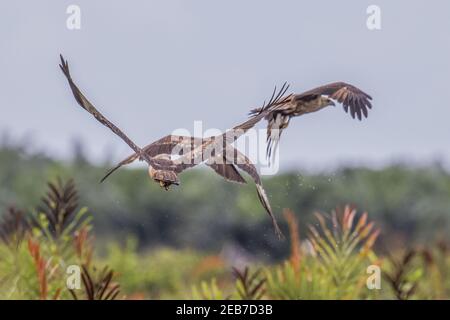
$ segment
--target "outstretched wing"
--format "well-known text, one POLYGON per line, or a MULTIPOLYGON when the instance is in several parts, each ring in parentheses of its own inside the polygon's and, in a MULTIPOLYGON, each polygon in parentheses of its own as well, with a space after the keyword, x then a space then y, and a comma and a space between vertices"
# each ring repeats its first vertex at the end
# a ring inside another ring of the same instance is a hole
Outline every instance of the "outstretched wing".
POLYGON ((213 169, 216 173, 224 178, 229 181, 236 182, 242 184, 246 184, 245 180, 241 175, 233 164, 223 163, 217 163, 213 162, 209 163, 207 161, 206 165, 213 169))
POLYGON ((104 177, 100 180, 100 183, 104 182, 108 177, 118 169, 123 166, 129 164, 133 162, 138 158, 138 154, 134 153, 134 154, 128 157, 120 162, 114 167, 108 170, 104 177))
POLYGON ((253 180, 256 186, 258 197, 262 205, 270 217, 276 234, 279 239, 285 238, 281 230, 278 225, 277 221, 274 215, 268 198, 259 175, 256 168, 252 162, 242 153, 238 150, 232 147, 233 146, 228 146, 228 148, 232 148, 234 150, 228 150, 226 154, 231 154, 234 152, 235 157, 234 162, 236 166, 247 173, 253 180))
MULTIPOLYGON (((161 155, 183 155, 202 143, 202 139, 200 138, 174 135, 168 135, 148 145, 142 149, 148 156, 155 158, 161 155)), ((206 163, 206 165, 213 169, 217 174, 230 181, 245 184, 246 182, 233 165, 224 163, 212 163, 206 163)), ((114 167, 110 169, 102 179, 101 182, 102 182, 118 169, 123 166, 133 162, 139 158, 139 154, 135 153, 120 162, 114 167)), ((179 165, 175 167, 176 172, 189 168, 179 165)))
POLYGON ((271 99, 266 105, 265 101, 261 108, 255 109, 251 112, 252 117, 248 120, 238 125, 221 135, 204 139, 202 144, 192 149, 190 153, 185 154, 173 162, 177 165, 178 172, 179 172, 192 167, 216 155, 216 151, 219 150, 222 154, 223 149, 227 144, 231 144, 244 134, 257 123, 271 112, 271 108, 286 103, 291 100, 291 95, 285 96, 284 95, 290 86, 285 82, 279 91, 275 86, 271 99))
POLYGON ((371 101, 372 97, 355 86, 342 82, 336 82, 321 86, 298 95, 294 95, 292 99, 295 100, 308 100, 320 95, 325 95, 337 101, 343 105, 345 112, 349 111, 353 119, 356 115, 360 121, 364 115, 367 119, 368 113, 368 109, 372 108, 371 101))
MULTIPOLYGON (((190 151, 196 145, 201 143, 201 139, 199 138, 184 136, 172 135, 168 135, 144 147, 142 151, 150 157, 155 157, 159 155, 166 154, 171 155, 175 148, 177 147, 176 154, 181 155, 186 151, 190 151)), ((118 169, 123 166, 131 163, 140 157, 137 153, 134 153, 117 164, 115 167, 111 168, 101 180, 102 182, 118 169)))
POLYGON ((130 139, 116 126, 112 123, 97 110, 80 91, 73 81, 70 74, 68 62, 60 54, 61 63, 59 66, 67 79, 73 94, 75 98, 79 105, 91 114, 102 124, 107 127, 111 130, 133 149, 135 153, 142 154, 142 156, 148 163, 152 163, 152 160, 147 155, 142 153, 141 149, 130 139))

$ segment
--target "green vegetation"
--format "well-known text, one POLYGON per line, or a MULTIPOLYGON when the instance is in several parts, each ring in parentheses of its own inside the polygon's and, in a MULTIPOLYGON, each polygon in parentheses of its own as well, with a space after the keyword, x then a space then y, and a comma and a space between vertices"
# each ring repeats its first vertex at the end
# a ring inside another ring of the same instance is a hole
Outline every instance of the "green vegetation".
POLYGON ((66 182, 48 183, 48 191, 42 199, 42 206, 26 214, 14 208, 10 208, 0 225, 0 299, 133 299, 154 298, 241 299, 251 300, 264 299, 362 299, 387 298, 407 299, 420 298, 449 298, 450 292, 450 253, 444 242, 432 248, 411 250, 404 254, 398 253, 399 260, 388 255, 384 258, 377 257, 373 249, 380 232, 369 219, 367 213, 359 214, 350 206, 332 211, 330 215, 316 213, 317 224, 309 226, 309 235, 304 241, 300 240, 297 221, 292 211, 285 209, 285 217, 289 226, 291 252, 288 258, 279 263, 262 265, 255 261, 251 267, 232 267, 223 255, 208 255, 188 250, 165 249, 161 248, 138 253, 135 240, 129 238, 124 248, 113 243, 108 245, 103 255, 95 251, 92 233, 91 216, 85 208, 78 209, 78 194, 72 181, 66 182), (384 270, 379 275, 380 289, 369 290, 366 284, 369 278, 368 271, 370 266, 384 270), (69 288, 72 266, 79 266, 81 273, 80 288, 69 288), (381 284, 381 274, 385 280, 381 284))
POLYGON ((208 171, 192 170, 184 174, 182 187, 166 193, 150 182, 142 169, 123 170, 101 185, 97 182, 106 168, 94 166, 81 159, 68 164, 58 162, 41 155, 30 155, 17 148, 4 147, 0 152, 0 299, 165 299, 169 298, 224 299, 446 299, 450 298, 450 251, 444 236, 449 233, 450 175, 440 167, 416 168, 397 166, 376 170, 362 168, 342 169, 332 174, 298 175, 292 172, 265 179, 272 203, 288 239, 282 242, 277 240, 250 184, 244 187, 224 182, 208 171), (381 290, 370 290, 366 287, 368 266, 378 266, 382 269, 381 290), (81 289, 69 290, 67 268, 73 265, 81 267, 81 289), (355 207, 366 209, 370 214, 356 212, 355 207), (350 206, 339 206, 346 203, 355 203, 350 206))
MULTIPOLYGON (((125 239, 129 235, 133 235, 141 248, 164 246, 217 252, 226 243, 231 242, 260 257, 267 257, 270 250, 270 258, 277 260, 285 256, 289 249, 287 243, 281 243, 274 237, 271 224, 259 202, 252 184, 243 186, 224 181, 209 170, 191 169, 182 174, 182 184, 168 192, 161 190, 159 186, 151 182, 143 169, 121 169, 101 185, 99 181, 109 165, 95 166, 89 164, 80 155, 71 163, 58 162, 39 154, 31 155, 16 147, 4 147, 0 152, 0 213, 15 204, 23 209, 34 208, 39 201, 47 181, 54 181, 59 177, 66 180, 73 177, 84 205, 88 206, 93 213, 97 239, 103 241, 109 237, 125 239)), ((431 241, 450 232, 450 174, 437 165, 433 167, 416 168, 398 165, 377 170, 364 168, 343 168, 332 173, 312 174, 297 172, 287 172, 263 179, 275 213, 280 221, 282 229, 287 230, 280 216, 284 208, 290 208, 297 214, 300 222, 300 233, 305 234, 308 223, 314 222, 313 212, 329 212, 337 206, 350 203, 369 212, 373 220, 377 221, 383 232, 383 239, 390 236, 389 243, 431 241)))

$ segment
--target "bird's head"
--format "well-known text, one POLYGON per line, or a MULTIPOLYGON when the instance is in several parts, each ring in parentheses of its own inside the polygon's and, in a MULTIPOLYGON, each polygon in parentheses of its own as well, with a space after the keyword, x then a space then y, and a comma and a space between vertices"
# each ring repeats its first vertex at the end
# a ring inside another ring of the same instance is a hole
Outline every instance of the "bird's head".
POLYGON ((177 185, 179 185, 179 181, 176 172, 167 170, 156 170, 150 166, 149 167, 148 172, 151 179, 152 179, 156 182, 159 183, 160 186, 166 190, 170 190, 169 189, 172 184, 177 185))
POLYGON ((320 103, 322 106, 323 107, 331 106, 335 106, 335 104, 333 100, 327 97, 321 97, 321 99, 320 103))

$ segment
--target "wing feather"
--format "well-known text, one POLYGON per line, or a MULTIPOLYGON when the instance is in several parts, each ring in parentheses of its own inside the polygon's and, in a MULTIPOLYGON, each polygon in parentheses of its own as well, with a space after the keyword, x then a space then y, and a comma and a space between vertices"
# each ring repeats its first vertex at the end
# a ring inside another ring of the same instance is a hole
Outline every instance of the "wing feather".
MULTIPOLYGON (((70 74, 68 62, 60 55, 61 62, 60 67, 68 82, 72 91, 73 95, 77 102, 81 107, 87 111, 92 115, 102 124, 107 127, 117 135, 135 151, 135 153, 141 154, 142 150, 126 135, 115 125, 111 122, 98 111, 90 101, 86 98, 73 81, 70 74)), ((152 159, 144 154, 142 155, 148 163, 152 163, 152 159)))
POLYGON ((271 208, 269 200, 265 191, 259 174, 258 173, 256 168, 252 162, 243 154, 239 150, 235 149, 236 154, 236 158, 235 165, 239 168, 247 173, 253 180, 256 186, 258 197, 262 205, 268 214, 271 219, 275 232, 279 239, 283 239, 284 235, 279 227, 276 219, 271 208))
MULTIPOLYGON (((177 147, 176 154, 178 155, 182 154, 187 150, 191 151, 191 148, 197 144, 201 143, 201 139, 199 138, 184 136, 172 135, 168 135, 146 146, 142 149, 144 153, 153 158, 159 155, 164 154, 173 155, 172 151, 177 147)), ((102 178, 100 182, 102 182, 118 169, 123 166, 131 163, 140 157, 136 152, 120 162, 114 167, 107 171, 106 175, 102 178)))
POLYGON ((300 100, 308 100, 311 96, 324 95, 341 103, 346 113, 350 112, 350 114, 354 119, 356 115, 360 121, 362 116, 367 117, 368 115, 367 109, 371 109, 372 105, 370 101, 372 97, 358 88, 345 82, 336 82, 321 86, 295 96, 295 99, 300 100))
POLYGON ((215 172, 224 178, 229 181, 236 182, 242 184, 246 184, 245 180, 241 175, 233 164, 226 164, 210 163, 212 164, 207 163, 207 166, 211 167, 215 172))

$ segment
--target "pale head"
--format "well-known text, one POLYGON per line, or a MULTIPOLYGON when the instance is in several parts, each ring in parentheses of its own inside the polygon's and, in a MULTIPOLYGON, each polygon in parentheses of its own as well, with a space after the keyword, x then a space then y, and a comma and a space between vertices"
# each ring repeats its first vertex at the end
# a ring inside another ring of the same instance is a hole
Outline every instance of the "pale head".
POLYGON ((335 104, 333 100, 325 96, 321 96, 319 100, 319 105, 323 108, 329 106, 335 106, 335 104))

